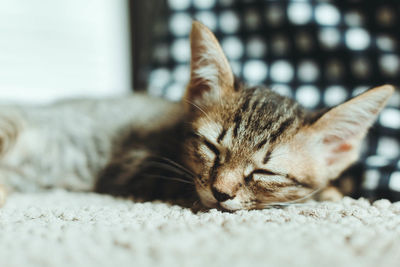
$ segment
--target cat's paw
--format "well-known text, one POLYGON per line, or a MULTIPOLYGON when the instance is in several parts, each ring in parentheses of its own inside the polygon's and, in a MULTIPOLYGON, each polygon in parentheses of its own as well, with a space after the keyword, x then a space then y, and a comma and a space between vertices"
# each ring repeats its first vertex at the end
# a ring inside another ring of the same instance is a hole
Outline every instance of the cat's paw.
POLYGON ((328 186, 328 187, 322 190, 316 197, 317 200, 320 201, 329 201, 336 202, 340 201, 343 197, 343 195, 336 187, 332 186, 328 186))
POLYGON ((18 112, 12 109, 1 110, 0 117, 0 156, 4 155, 15 143, 22 128, 24 122, 22 118, 18 112))
POLYGON ((1 208, 4 204, 6 200, 7 192, 4 186, 2 185, 0 185, 0 206, 1 208))

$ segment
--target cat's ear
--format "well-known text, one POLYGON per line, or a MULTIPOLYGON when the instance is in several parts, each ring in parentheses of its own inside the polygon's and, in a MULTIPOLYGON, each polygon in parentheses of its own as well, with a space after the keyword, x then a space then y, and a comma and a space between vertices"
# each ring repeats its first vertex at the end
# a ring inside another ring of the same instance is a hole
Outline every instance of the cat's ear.
POLYGON ((331 109, 310 126, 308 134, 311 138, 311 146, 309 149, 313 151, 315 158, 322 160, 327 172, 327 178, 333 178, 337 176, 358 158, 363 138, 365 137, 369 128, 374 122, 379 114, 394 91, 393 87, 389 85, 385 85, 370 90, 346 102, 331 109))
POLYGON ((203 104, 219 98, 233 90, 234 84, 234 76, 228 61, 223 52, 221 47, 213 33, 205 26, 199 22, 193 21, 190 37, 191 53, 191 66, 190 81, 186 90, 185 101, 197 104, 203 104))

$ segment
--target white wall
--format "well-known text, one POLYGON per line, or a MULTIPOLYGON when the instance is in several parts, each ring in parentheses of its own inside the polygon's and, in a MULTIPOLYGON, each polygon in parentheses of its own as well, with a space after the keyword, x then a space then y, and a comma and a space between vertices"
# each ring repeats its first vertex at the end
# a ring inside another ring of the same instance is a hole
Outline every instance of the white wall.
POLYGON ((0 0, 0 102, 8 100, 39 103, 52 101, 63 97, 88 96, 102 96, 122 94, 130 90, 130 62, 128 16, 127 0, 0 0))

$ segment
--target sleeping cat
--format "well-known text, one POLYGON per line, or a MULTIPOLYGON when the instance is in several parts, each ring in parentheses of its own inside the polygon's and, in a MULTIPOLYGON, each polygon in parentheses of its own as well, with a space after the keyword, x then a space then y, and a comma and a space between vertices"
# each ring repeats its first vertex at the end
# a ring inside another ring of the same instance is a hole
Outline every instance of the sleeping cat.
POLYGON ((330 190, 329 184, 357 159, 363 138, 394 90, 392 86, 387 85, 375 88, 327 111, 312 112, 305 109, 293 100, 275 93, 263 87, 248 87, 235 78, 227 60, 217 40, 207 28, 198 22, 193 22, 191 36, 191 77, 182 103, 174 103, 138 94, 119 99, 97 100, 72 100, 41 107, 11 106, 0 107, 0 198, 5 198, 5 191, 29 191, 55 187, 61 187, 73 190, 90 191, 148 199, 162 199, 198 197, 203 205, 231 211, 241 209, 260 209, 273 205, 300 201, 317 194, 322 195, 330 190))

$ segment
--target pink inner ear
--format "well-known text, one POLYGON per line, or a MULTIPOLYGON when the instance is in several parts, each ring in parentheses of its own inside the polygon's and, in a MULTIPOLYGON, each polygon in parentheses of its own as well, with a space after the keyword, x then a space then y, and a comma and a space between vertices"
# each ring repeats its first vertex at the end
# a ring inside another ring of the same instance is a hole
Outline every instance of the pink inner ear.
POLYGON ((352 149, 353 147, 352 145, 347 143, 342 143, 344 144, 341 144, 336 148, 332 151, 335 153, 347 152, 348 151, 352 149))
POLYGON ((323 143, 326 145, 335 146, 335 149, 332 151, 335 152, 344 152, 349 151, 352 147, 353 146, 343 138, 336 136, 331 135, 331 136, 326 137, 323 139, 323 143))
POLYGON ((347 152, 353 149, 353 147, 351 144, 344 142, 345 143, 340 143, 334 147, 331 151, 331 156, 327 158, 327 165, 331 165, 335 163, 338 160, 345 156, 346 155, 342 155, 342 153, 347 152))
POLYGON ((329 156, 330 155, 326 160, 327 160, 327 165, 333 165, 338 160, 345 156, 342 153, 348 152, 353 149, 353 145, 349 142, 343 138, 333 135, 329 135, 331 136, 328 136, 323 139, 323 143, 329 146, 325 148, 330 150, 329 156))

